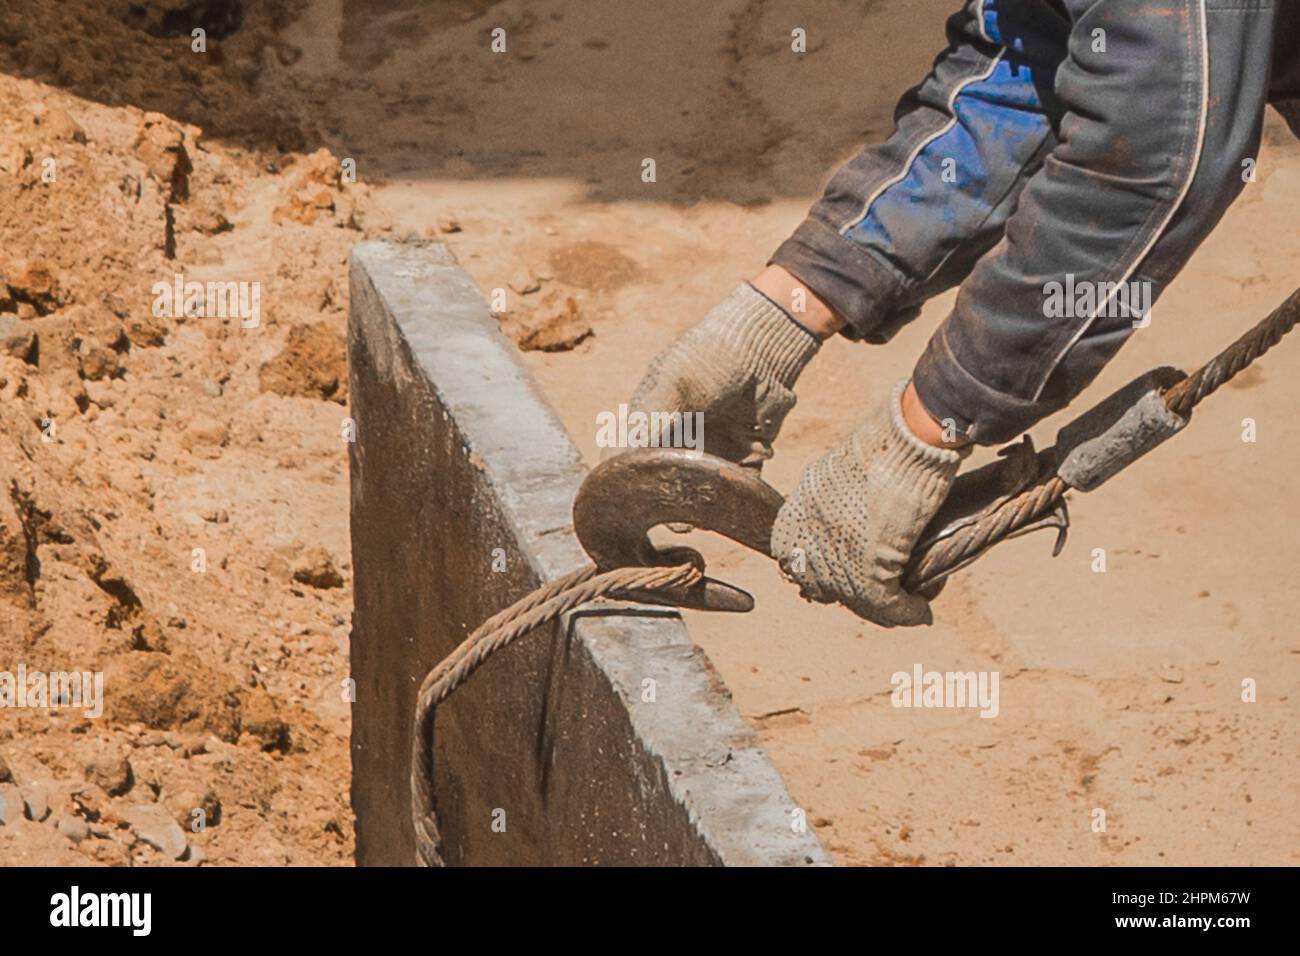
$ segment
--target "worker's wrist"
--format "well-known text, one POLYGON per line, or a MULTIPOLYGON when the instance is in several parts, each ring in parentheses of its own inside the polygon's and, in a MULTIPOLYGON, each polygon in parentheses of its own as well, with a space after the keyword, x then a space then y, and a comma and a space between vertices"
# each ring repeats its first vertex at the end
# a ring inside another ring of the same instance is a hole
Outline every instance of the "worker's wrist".
POLYGON ((956 430, 955 422, 937 420, 923 405, 913 382, 909 382, 903 394, 900 405, 903 419, 908 428, 920 441, 937 448, 962 449, 970 444, 970 440, 956 430))
POLYGON ((782 267, 773 265, 765 268, 750 284, 784 311, 792 320, 818 339, 825 341, 848 324, 833 311, 830 306, 797 278, 782 267))

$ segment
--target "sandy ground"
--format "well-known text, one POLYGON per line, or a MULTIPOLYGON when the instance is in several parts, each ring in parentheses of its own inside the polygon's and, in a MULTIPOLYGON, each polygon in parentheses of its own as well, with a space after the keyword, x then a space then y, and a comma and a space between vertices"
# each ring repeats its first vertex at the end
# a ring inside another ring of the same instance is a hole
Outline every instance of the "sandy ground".
MULTIPOLYGON (((200 128, 208 147, 196 178, 240 206, 224 232, 182 231, 179 256, 278 284, 258 339, 181 324, 153 349, 131 349, 109 386, 123 402, 143 391, 227 431, 213 456, 211 434, 175 451, 171 414, 157 431, 161 452, 145 465, 91 428, 81 457, 103 462, 124 529, 111 556, 167 636, 167 657, 194 659, 256 717, 270 707, 289 733, 263 718, 211 728, 141 713, 67 728, 0 716, 0 749, 19 779, 52 779, 63 813, 89 817, 75 797, 82 789, 108 807, 95 839, 72 845, 45 823, 0 830, 0 859, 56 863, 105 844, 104 862, 160 862, 160 854, 113 821, 139 802, 159 801, 180 815, 204 787, 224 798, 225 822, 191 841, 216 862, 344 862, 348 856, 346 710, 332 703, 345 666, 347 587, 345 458, 336 439, 342 398, 306 373, 323 363, 287 337, 299 325, 342 329, 342 254, 361 235, 442 235, 484 290, 506 289, 505 327, 519 338, 577 346, 525 356, 580 449, 594 461, 596 415, 624 400, 650 356, 751 273, 797 222, 831 170, 866 137, 886 136, 896 95, 922 75, 940 44, 952 0, 688 3, 308 0, 258 4, 219 62, 179 83, 164 40, 143 39, 155 61, 72 66, 45 45, 0 58, 4 115, 58 103, 93 136, 128 154, 145 109, 200 128), (107 747, 124 749, 152 783, 113 797, 84 765, 107 747), (195 583, 158 556, 188 553, 199 535, 246 572, 195 583), (324 547, 344 586, 319 588, 295 579, 289 562, 309 547, 324 547), (318 147, 357 164, 355 187, 311 172, 318 147), (807 29, 809 53, 790 53, 790 29, 807 29), (228 377, 219 400, 204 396, 215 368, 228 377), (264 793, 239 782, 243 768, 259 768, 264 793), (488 49, 493 27, 506 29, 507 53, 488 49), (194 740, 213 736, 217 758, 191 751, 194 740), (177 748, 143 743, 157 732, 176 734, 177 748), (657 182, 642 181, 644 159, 655 159, 657 182)), ((759 608, 746 617, 690 613, 688 622, 838 861, 865 864, 1293 864, 1300 859, 1295 688, 1300 671, 1294 494, 1300 383, 1284 374, 1290 341, 1200 409, 1186 434, 1095 494, 1073 500, 1074 531, 1062 556, 1049 562, 1050 538, 1033 536, 1006 544, 949 583, 930 629, 883 632, 839 609, 805 604, 766 559, 700 539, 714 572, 754 592, 759 608), (917 666, 1000 673, 1000 714, 892 708, 890 676, 917 666), (1242 702, 1244 679, 1257 681, 1258 700, 1242 702), (1257 442, 1242 442, 1244 418, 1256 422, 1257 442)), ((1095 399, 1153 364, 1197 365, 1279 302, 1300 276, 1300 150, 1278 122, 1270 126, 1257 181, 1087 397, 1095 399)), ((832 342, 809 370, 766 476, 783 490, 910 366, 951 302, 945 296, 885 349, 832 342)), ((29 580, 26 647, 41 646, 32 629, 127 660, 154 650, 120 643, 101 612, 78 614, 29 580)), ((113 551, 99 536, 66 570, 69 592, 97 592, 93 553, 113 551)), ((84 282, 105 294, 131 286, 127 265, 84 282)), ((48 254, 86 271, 92 261, 50 235, 48 254)), ((50 494, 77 485, 58 462, 44 466, 50 494)), ((1033 430, 1039 445, 1051 444, 1057 419, 1033 430)), ((148 270, 170 272, 164 249, 152 251, 148 270)), ((59 24, 90 4, 62 3, 59 24)), ((23 374, 44 388, 45 362, 23 374)))
POLYGON ((0 15, 0 443, 0 672, 103 672, 104 716, 87 720, 84 709, 2 708, 0 716, 0 864, 344 864, 352 859, 346 680, 350 613, 346 472, 345 261, 360 235, 364 189, 340 186, 338 162, 326 153, 307 155, 284 116, 250 109, 247 85, 274 49, 271 11, 256 10, 214 65, 98 5, 47 3, 0 15), (178 273, 189 280, 258 283, 261 321, 155 308, 154 282, 172 283, 178 273), (204 117, 186 108, 201 101, 223 106, 204 117))

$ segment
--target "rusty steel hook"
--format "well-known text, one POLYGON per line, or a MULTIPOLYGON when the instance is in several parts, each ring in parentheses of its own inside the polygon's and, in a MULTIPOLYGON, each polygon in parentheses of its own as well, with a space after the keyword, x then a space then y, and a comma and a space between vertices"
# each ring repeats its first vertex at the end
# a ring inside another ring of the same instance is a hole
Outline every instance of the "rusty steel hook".
MULTIPOLYGON (((601 571, 628 566, 669 565, 692 561, 703 568, 703 559, 696 550, 684 547, 656 549, 647 533, 658 525, 680 522, 701 529, 714 531, 769 557, 771 530, 784 499, 778 491, 763 481, 755 471, 711 455, 676 448, 647 448, 626 451, 601 463, 590 472, 578 491, 573 508, 575 535, 601 571)), ((1027 437, 1019 444, 1005 448, 997 461, 958 477, 938 514, 924 530, 908 565, 904 587, 920 594, 967 565, 999 541, 1042 529, 1055 529, 1058 535, 1053 554, 1060 552, 1070 522, 1063 500, 1044 516, 1013 531, 990 537, 986 545, 967 558, 927 570, 927 555, 951 536, 980 521, 1030 484, 1037 472, 1040 457, 1027 437)), ((629 595, 639 601, 708 610, 747 611, 755 606, 752 596, 741 589, 706 576, 695 586, 671 592, 629 595)))
MULTIPOLYGON (((692 548, 656 549, 646 533, 658 525, 679 522, 723 535, 755 551, 768 555, 771 529, 783 501, 781 494, 761 479, 755 471, 707 454, 674 448, 645 448, 626 451, 599 464, 585 479, 575 499, 573 511, 575 533, 586 551, 601 570, 627 566, 678 564, 690 559, 703 567, 702 557, 692 548)), ((653 595, 636 595, 637 600, 707 610, 748 611, 754 607, 753 597, 743 590, 707 576, 695 586, 657 598, 653 595)))

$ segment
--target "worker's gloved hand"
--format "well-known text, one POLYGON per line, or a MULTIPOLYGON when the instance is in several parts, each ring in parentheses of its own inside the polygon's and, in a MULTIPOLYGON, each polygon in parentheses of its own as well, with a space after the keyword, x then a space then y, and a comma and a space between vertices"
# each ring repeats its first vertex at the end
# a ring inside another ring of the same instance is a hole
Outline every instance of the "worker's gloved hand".
POLYGON ((784 502, 772 530, 771 549, 786 576, 799 584, 803 596, 823 603, 840 602, 862 617, 886 627, 931 624, 932 616, 927 598, 904 591, 901 584, 904 568, 921 533, 945 500, 966 451, 936 448, 914 437, 903 419, 900 403, 907 381, 895 386, 888 403, 866 420, 845 442, 808 467, 793 494, 784 502))
MULTIPOLYGON (((793 389, 797 377, 820 347, 820 340, 748 283, 740 285, 702 320, 655 357, 629 402, 629 412, 702 414, 704 452, 755 468, 772 455, 772 442, 796 400, 793 389)), ((684 447, 680 436, 670 427, 659 429, 658 446, 684 447)), ((622 450, 609 449, 604 457, 622 450)), ((691 437, 698 443, 698 429, 691 437)))

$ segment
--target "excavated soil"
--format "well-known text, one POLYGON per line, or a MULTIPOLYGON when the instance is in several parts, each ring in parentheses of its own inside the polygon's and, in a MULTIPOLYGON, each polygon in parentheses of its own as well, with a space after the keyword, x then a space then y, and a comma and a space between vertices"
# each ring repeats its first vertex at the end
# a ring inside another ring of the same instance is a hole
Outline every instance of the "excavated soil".
POLYGON ((286 50, 275 30, 294 10, 293 4, 250 5, 241 29, 200 55, 183 39, 153 36, 120 4, 33 2, 0 17, 0 454, 0 670, 103 672, 107 691, 101 720, 71 709, 0 709, 0 790, 37 807, 0 825, 0 863, 199 864, 343 864, 352 858, 345 681, 350 614, 346 469, 345 260, 362 235, 366 186, 341 182, 339 161, 326 150, 308 152, 292 121, 269 107, 264 64, 286 50), (259 308, 223 315, 158 306, 154 283, 171 284, 182 281, 258 284, 259 308))

